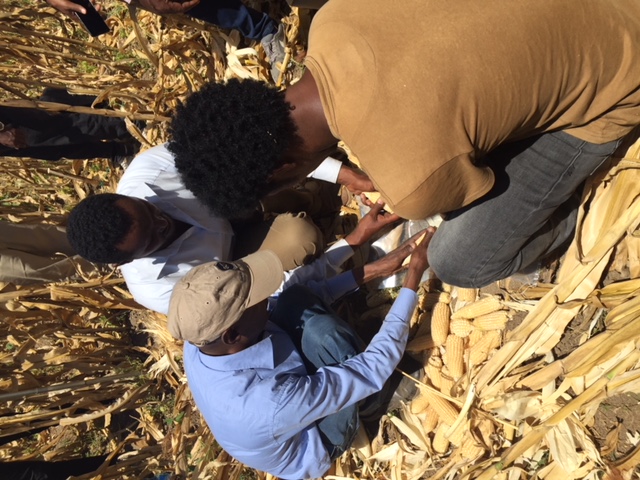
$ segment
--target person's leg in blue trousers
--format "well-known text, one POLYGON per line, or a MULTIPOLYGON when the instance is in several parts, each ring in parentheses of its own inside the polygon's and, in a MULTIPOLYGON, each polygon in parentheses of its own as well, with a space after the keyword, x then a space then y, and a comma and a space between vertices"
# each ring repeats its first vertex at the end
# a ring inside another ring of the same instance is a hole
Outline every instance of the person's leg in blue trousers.
POLYGON ((257 11, 246 6, 239 0, 202 0, 198 5, 186 12, 187 15, 228 30, 235 29, 239 31, 245 38, 259 40, 270 34, 275 34, 278 28, 277 22, 266 14, 257 11))
MULTIPOLYGON (((305 361, 308 373, 313 374, 319 367, 337 365, 358 354, 363 350, 364 345, 354 330, 327 307, 320 298, 304 286, 296 285, 284 291, 279 297, 276 308, 271 314, 270 320, 287 332, 305 361)), ((358 405, 355 404, 316 422, 324 444, 333 460, 342 454, 351 444, 358 429, 358 405)))
POLYGON ((465 208, 449 213, 432 239, 428 251, 431 268, 442 281, 461 287, 481 287, 509 276, 533 264, 542 257, 552 252, 569 239, 575 230, 578 202, 573 202, 573 208, 564 208, 571 203, 571 197, 579 187, 616 149, 620 140, 599 145, 583 141, 562 132, 542 135, 499 147, 485 158, 485 163, 493 169, 496 175, 496 182, 489 194, 465 208))

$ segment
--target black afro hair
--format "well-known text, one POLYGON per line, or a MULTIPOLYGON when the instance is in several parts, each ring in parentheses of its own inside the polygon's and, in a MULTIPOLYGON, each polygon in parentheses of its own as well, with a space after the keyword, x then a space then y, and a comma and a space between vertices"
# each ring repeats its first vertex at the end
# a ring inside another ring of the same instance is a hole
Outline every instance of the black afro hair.
POLYGON ((104 193, 88 197, 79 203, 70 213, 67 226, 67 237, 74 250, 85 259, 98 263, 125 263, 131 260, 129 253, 118 250, 115 246, 123 241, 133 225, 133 220, 127 212, 115 205, 119 200, 129 198, 120 194, 104 193))
POLYGON ((172 139, 168 147, 175 157, 175 164, 186 187, 207 207, 214 213, 225 218, 238 218, 255 208, 261 198, 268 193, 268 177, 281 163, 282 155, 296 138, 296 129, 290 114, 291 106, 285 101, 284 93, 262 82, 234 79, 225 84, 211 82, 204 85, 202 89, 189 96, 185 103, 179 106, 174 113, 170 127, 172 139))

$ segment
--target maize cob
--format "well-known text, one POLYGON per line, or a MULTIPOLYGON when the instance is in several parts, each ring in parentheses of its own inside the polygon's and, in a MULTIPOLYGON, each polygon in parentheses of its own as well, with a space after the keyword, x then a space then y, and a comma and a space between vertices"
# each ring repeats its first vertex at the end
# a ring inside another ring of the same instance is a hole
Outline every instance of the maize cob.
POLYGON ((436 355, 432 355, 429 359, 426 368, 426 373, 428 378, 433 386, 440 389, 441 381, 441 372, 443 365, 442 359, 436 355))
POLYGON ((469 320, 459 319, 457 320, 452 320, 450 323, 450 329, 451 333, 460 337, 464 338, 470 335, 475 329, 474 324, 469 320))
POLYGON ((447 395, 452 396, 452 390, 456 383, 454 379, 451 376, 447 370, 447 373, 442 372, 441 375, 440 385, 439 387, 441 392, 447 395))
POLYGON ((418 308, 422 311, 430 310, 437 302, 439 297, 439 294, 435 292, 427 292, 419 298, 418 304, 418 308))
MULTIPOLYGON (((462 444, 465 436, 469 429, 468 426, 469 421, 462 421, 457 427, 451 434, 447 437, 451 444, 458 447, 462 444)), ((446 432, 445 435, 446 437, 446 432)))
POLYGON ((430 405, 428 405, 424 412, 425 418, 422 423, 423 428, 426 433, 430 433, 430 432, 434 431, 439 421, 439 417, 434 408, 430 405))
POLYGON ((435 347, 436 346, 431 335, 422 335, 417 337, 410 341, 406 348, 406 352, 414 352, 412 353, 424 351, 435 347))
POLYGON ((446 292, 441 292, 438 297, 438 302, 443 303, 450 304, 451 302, 451 296, 449 292, 445 291, 446 292))
POLYGON ((457 380, 459 378, 464 374, 464 339, 456 335, 451 334, 446 338, 447 365, 452 377, 457 380))
POLYGON ((484 334, 483 330, 475 329, 470 333, 468 343, 469 348, 474 347, 483 336, 484 334))
POLYGON ((411 412, 415 414, 419 414, 426 411, 429 406, 429 400, 426 396, 419 393, 411 402, 410 407, 411 412))
POLYGON ((475 328, 485 331, 492 330, 500 330, 504 329, 509 319, 509 315, 507 311, 504 310, 500 310, 480 316, 479 316, 472 322, 475 328))
POLYGON ((438 414, 442 421, 450 425, 454 423, 458 415, 458 411, 450 402, 439 395, 423 388, 422 393, 427 397, 430 405, 438 414))
POLYGON ((469 363, 470 367, 476 366, 485 361, 488 357, 490 352, 499 347, 501 342, 501 333, 496 330, 486 331, 482 338, 476 343, 469 353, 469 363))
POLYGON ((450 427, 441 421, 437 428, 436 428, 432 444, 433 450, 437 453, 444 454, 448 451, 449 447, 449 440, 445 437, 445 433, 448 429, 450 427))
POLYGON ((468 436, 462 443, 459 453, 463 460, 474 461, 481 457, 484 453, 485 449, 475 441, 472 437, 468 436))
POLYGON ((457 295, 458 301, 463 302, 471 303, 476 301, 478 292, 478 289, 472 288, 457 288, 457 295))
POLYGON ((466 305, 452 314, 451 319, 472 319, 488 313, 490 313, 503 308, 502 302, 496 296, 489 296, 474 302, 466 305))
POLYGON ((431 317, 431 334, 435 344, 439 346, 445 342, 449 332, 450 308, 448 304, 443 302, 437 302, 433 309, 431 317))

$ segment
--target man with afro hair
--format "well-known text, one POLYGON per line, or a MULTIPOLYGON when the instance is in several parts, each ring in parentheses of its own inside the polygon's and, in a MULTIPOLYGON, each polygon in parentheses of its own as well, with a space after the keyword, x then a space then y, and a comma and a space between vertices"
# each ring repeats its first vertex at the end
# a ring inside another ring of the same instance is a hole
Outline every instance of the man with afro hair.
POLYGON ((207 85, 177 109, 171 127, 171 150, 186 185, 210 208, 221 213, 246 208, 257 198, 309 173, 341 139, 357 159, 392 211, 407 219, 423 219, 438 213, 447 215, 429 246, 430 266, 441 280, 462 287, 481 287, 530 267, 556 253, 573 236, 577 215, 573 194, 593 172, 611 156, 622 140, 640 121, 640 50, 629 46, 640 44, 640 3, 635 0, 527 0, 516 2, 506 0, 441 2, 434 0, 407 0, 401 7, 381 0, 331 0, 315 14, 309 34, 306 69, 299 81, 282 92, 258 81, 230 81, 223 85, 207 85))
POLYGON ((322 237, 316 226, 304 215, 280 214, 272 222, 235 233, 229 220, 212 215, 197 201, 179 180, 171 154, 161 145, 143 152, 135 158, 122 177, 116 193, 97 194, 86 198, 73 209, 68 220, 67 235, 72 248, 84 258, 93 262, 118 264, 121 272, 134 299, 143 306, 161 313, 167 313, 171 293, 176 282, 196 265, 215 260, 230 260, 260 248, 268 248, 276 252, 287 269, 293 269, 322 250, 322 237))

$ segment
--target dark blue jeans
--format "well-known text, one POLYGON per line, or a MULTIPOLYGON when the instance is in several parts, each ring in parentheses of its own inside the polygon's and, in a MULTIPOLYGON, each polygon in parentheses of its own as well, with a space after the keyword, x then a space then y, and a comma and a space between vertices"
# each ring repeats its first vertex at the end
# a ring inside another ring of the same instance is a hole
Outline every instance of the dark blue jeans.
MULTIPOLYGON (((361 340, 349 325, 338 317, 331 309, 324 305, 321 299, 304 286, 296 285, 287 289, 280 295, 276 307, 271 314, 270 320, 288 333, 297 349, 303 358, 309 374, 313 374, 317 369, 326 366, 338 365, 361 352, 364 346, 361 340)), ((352 443, 359 426, 358 405, 355 404, 316 422, 324 445, 333 461, 340 456, 352 443)))
POLYGON ((246 6, 239 0, 201 0, 200 4, 185 13, 193 17, 227 30, 236 29, 246 38, 250 39, 259 40, 265 36, 276 32, 278 27, 276 22, 266 14, 257 11, 246 6))
POLYGON ((469 206, 449 213, 432 239, 428 251, 431 268, 442 281, 461 287, 482 287, 511 275, 534 264, 540 258, 552 252, 569 240, 575 229, 579 199, 571 197, 581 185, 616 149, 621 141, 615 141, 600 145, 583 141, 562 132, 554 132, 504 145, 491 152, 484 160, 495 172, 496 183, 489 193, 469 206))

